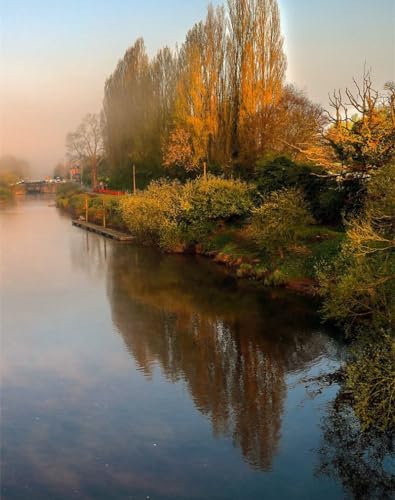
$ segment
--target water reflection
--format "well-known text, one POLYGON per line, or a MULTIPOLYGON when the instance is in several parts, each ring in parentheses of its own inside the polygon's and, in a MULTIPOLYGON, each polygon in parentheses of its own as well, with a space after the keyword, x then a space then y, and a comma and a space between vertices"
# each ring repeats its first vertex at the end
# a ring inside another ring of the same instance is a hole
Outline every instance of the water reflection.
POLYGON ((90 498, 214 498, 270 498, 305 498, 307 490, 312 498, 336 498, 337 483, 315 479, 312 448, 319 443, 319 412, 311 400, 303 407, 298 406, 305 393, 295 382, 303 374, 323 368, 331 357, 337 358, 335 343, 324 333, 307 301, 277 292, 259 293, 243 289, 219 267, 206 260, 161 255, 149 250, 120 245, 72 227, 68 218, 62 216, 46 202, 32 199, 7 211, 0 222, 6 244, 2 246, 2 317, 1 355, 2 387, 1 498, 90 498))
POLYGON ((314 315, 303 300, 278 292, 258 293, 240 289, 237 283, 210 262, 200 259, 198 263, 182 257, 161 256, 148 250, 127 249, 117 246, 109 259, 108 293, 113 313, 113 319, 129 351, 147 377, 151 376, 157 363, 169 381, 184 380, 197 408, 211 420, 214 436, 231 435, 235 445, 241 449, 245 458, 252 466, 265 471, 270 470, 273 458, 278 448, 281 431, 281 420, 286 392, 285 376, 287 372, 304 368, 326 352, 328 345, 327 337, 319 333, 314 315))
POLYGON ((329 407, 322 424, 322 442, 319 452, 320 462, 317 470, 318 474, 339 478, 344 486, 344 490, 349 493, 351 497, 360 500, 389 500, 394 498, 395 492, 395 440, 391 431, 385 432, 374 429, 363 431, 351 407, 350 401, 341 392, 329 407))
POLYGON ((70 247, 70 256, 73 267, 88 275, 92 278, 100 278, 106 270, 107 262, 108 246, 112 244, 105 238, 99 238, 95 235, 87 231, 82 233, 80 238, 76 239, 70 247))

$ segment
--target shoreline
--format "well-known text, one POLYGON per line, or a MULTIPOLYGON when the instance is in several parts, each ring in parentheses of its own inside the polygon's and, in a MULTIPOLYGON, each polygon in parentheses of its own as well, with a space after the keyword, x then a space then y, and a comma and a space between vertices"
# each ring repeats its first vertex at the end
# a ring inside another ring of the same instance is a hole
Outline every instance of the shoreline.
MULTIPOLYGON (((319 288, 318 282, 311 277, 303 276, 280 283, 265 283, 277 270, 262 270, 262 263, 261 259, 247 256, 233 255, 222 250, 212 250, 206 249, 202 243, 198 243, 188 246, 180 246, 171 251, 166 251, 159 249, 154 245, 150 245, 144 244, 135 239, 129 243, 138 246, 152 248, 156 248, 159 252, 170 255, 200 256, 209 259, 216 264, 225 268, 230 275, 239 281, 247 281, 254 284, 260 288, 265 289, 273 287, 286 289, 308 297, 317 297, 319 288)), ((106 227, 118 231, 122 230, 125 236, 134 236, 126 229, 113 224, 109 221, 106 227)), ((56 205, 58 209, 68 214, 72 223, 75 216, 75 210, 62 208, 56 205)), ((102 227, 99 223, 98 228, 102 227)))
POLYGON ((117 196, 86 193, 72 189, 57 196, 56 204, 59 209, 65 212, 73 219, 81 221, 87 219, 90 224, 96 224, 98 229, 104 226, 134 237, 134 244, 156 248, 161 252, 171 254, 199 255, 208 258, 217 264, 224 267, 234 278, 252 282, 263 288, 269 287, 284 288, 303 295, 313 297, 319 296, 319 285, 315 269, 324 261, 329 261, 338 255, 345 233, 337 227, 316 223, 300 227, 301 237, 296 241, 291 241, 284 247, 279 246, 267 251, 256 242, 251 234, 249 218, 228 220, 221 218, 211 225, 210 230, 185 241, 176 239, 165 246, 160 244, 155 233, 151 235, 147 225, 147 233, 131 230, 130 221, 126 220, 120 210, 121 199, 117 196))

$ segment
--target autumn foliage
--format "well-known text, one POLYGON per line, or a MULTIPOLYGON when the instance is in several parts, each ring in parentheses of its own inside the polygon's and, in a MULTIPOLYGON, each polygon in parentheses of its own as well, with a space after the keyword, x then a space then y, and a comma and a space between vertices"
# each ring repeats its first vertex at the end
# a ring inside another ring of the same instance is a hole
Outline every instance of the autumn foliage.
POLYGON ((299 154, 297 149, 301 144, 317 142, 317 133, 323 125, 322 109, 310 102, 303 93, 291 86, 285 84, 286 59, 283 48, 279 10, 276 0, 229 0, 226 6, 209 6, 205 20, 196 24, 188 31, 184 43, 175 50, 165 47, 151 59, 147 56, 143 39, 139 39, 126 52, 113 73, 106 81, 103 108, 104 135, 106 152, 110 165, 115 169, 130 168, 131 163, 138 165, 138 171, 177 167, 182 167, 189 171, 203 171, 205 165, 218 167, 225 173, 238 172, 247 177, 254 169, 256 160, 269 151, 288 154, 296 158, 299 154))

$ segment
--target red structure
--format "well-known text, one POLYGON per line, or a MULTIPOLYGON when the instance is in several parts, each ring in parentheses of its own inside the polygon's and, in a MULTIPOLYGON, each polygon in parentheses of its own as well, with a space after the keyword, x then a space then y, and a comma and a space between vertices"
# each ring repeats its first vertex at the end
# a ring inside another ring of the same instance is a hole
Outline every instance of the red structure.
POLYGON ((113 190, 96 188, 94 191, 94 193, 111 195, 120 196, 122 196, 126 194, 126 192, 122 191, 117 191, 113 190))

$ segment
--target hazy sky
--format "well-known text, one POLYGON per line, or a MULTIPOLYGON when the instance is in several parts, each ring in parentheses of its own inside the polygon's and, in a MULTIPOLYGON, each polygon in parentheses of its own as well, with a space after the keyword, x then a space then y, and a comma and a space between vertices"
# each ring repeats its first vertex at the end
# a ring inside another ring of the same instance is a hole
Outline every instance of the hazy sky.
MULTIPOLYGON (((85 113, 100 111, 105 78, 112 72, 118 60, 138 36, 143 36, 150 56, 162 45, 172 46, 183 41, 186 31, 204 16, 208 0, 0 0, 1 71, 0 75, 0 154, 11 154, 22 157, 29 161, 38 173, 51 172, 55 163, 63 157, 66 132, 76 127, 85 113)), ((313 100, 326 105, 328 91, 351 84, 353 75, 361 75, 365 61, 372 69, 375 83, 380 89, 387 80, 395 80, 395 0, 279 0, 288 59, 288 80, 303 88, 313 100)))

